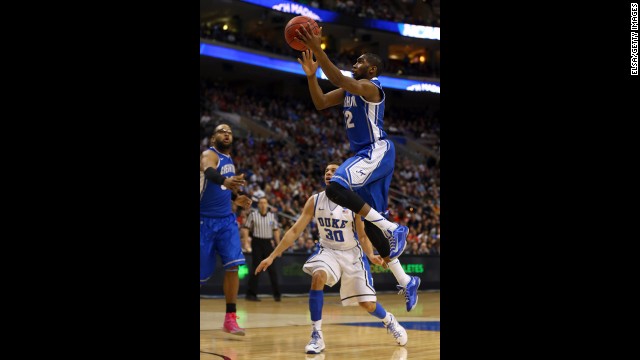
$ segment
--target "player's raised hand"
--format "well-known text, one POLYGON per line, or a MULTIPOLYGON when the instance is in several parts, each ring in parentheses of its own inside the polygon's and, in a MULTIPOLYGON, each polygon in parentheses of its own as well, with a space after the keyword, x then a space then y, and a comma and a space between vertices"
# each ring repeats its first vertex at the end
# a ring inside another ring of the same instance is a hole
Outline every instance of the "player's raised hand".
POLYGON ((302 52, 302 60, 299 58, 297 58, 297 61, 301 64, 304 71, 307 76, 314 76, 316 73, 318 66, 318 62, 313 60, 313 52, 308 49, 302 52))
POLYGON ((311 23, 307 23, 307 24, 296 29, 296 38, 300 41, 304 43, 308 48, 315 52, 322 51, 321 47, 322 39, 322 27, 320 27, 316 35, 313 31, 311 27, 311 23))
POLYGON ((271 258, 272 257, 268 257, 262 261, 257 267, 255 273, 255 275, 262 271, 266 271, 273 261, 271 258))

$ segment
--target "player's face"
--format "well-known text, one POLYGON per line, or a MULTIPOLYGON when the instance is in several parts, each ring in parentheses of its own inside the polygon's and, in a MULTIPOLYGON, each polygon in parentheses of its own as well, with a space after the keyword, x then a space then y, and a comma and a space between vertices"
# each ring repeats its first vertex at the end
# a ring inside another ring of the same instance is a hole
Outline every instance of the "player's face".
POLYGON ((368 78, 368 72, 371 66, 366 60, 364 56, 365 55, 361 55, 357 60, 355 64, 353 65, 352 70, 353 78, 357 80, 368 78))
POLYGON ((335 165, 331 164, 333 165, 328 165, 325 171, 325 184, 328 185, 329 185, 330 179, 331 179, 338 168, 338 165, 335 165))
POLYGON ((221 125, 215 129, 213 136, 213 141, 216 148, 221 151, 225 151, 231 148, 231 144, 233 140, 233 135, 230 127, 226 125, 221 125))

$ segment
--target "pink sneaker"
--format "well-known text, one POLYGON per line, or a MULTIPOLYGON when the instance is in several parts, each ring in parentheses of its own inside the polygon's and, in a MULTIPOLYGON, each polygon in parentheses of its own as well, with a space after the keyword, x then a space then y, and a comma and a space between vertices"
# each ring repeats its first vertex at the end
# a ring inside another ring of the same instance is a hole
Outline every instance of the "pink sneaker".
POLYGON ((245 329, 239 327, 236 320, 238 318, 236 314, 237 313, 226 313, 224 322, 223 327, 223 331, 234 335, 239 335, 244 336, 245 334, 245 329))

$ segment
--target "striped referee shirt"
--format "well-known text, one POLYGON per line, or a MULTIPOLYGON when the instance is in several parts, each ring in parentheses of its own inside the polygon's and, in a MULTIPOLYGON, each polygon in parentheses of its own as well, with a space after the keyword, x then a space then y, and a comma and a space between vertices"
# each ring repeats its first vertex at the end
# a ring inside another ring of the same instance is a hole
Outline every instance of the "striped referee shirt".
POLYGON ((273 231, 278 229, 277 215, 270 211, 268 211, 265 216, 261 215, 259 211, 254 210, 249 214, 247 219, 243 227, 247 228, 251 232, 251 236, 255 238, 273 239, 273 231))

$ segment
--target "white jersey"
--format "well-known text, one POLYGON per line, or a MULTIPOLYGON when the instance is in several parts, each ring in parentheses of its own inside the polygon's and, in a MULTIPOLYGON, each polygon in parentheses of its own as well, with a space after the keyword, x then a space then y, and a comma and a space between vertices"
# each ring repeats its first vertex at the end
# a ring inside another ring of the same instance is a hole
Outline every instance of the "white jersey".
POLYGON ((341 281, 340 290, 341 301, 343 306, 356 306, 360 302, 373 302, 377 301, 368 259, 364 253, 357 237, 355 226, 355 216, 360 216, 332 202, 326 196, 325 191, 314 195, 314 216, 317 222, 320 240, 320 246, 315 253, 310 256, 303 266, 303 272, 313 276, 314 271, 324 271, 327 275, 326 285, 330 287, 341 281))
POLYGON ((355 214, 350 210, 334 203, 328 199, 324 191, 314 195, 314 217, 317 223, 319 233, 320 245, 327 248, 339 250, 349 250, 359 245, 356 232, 355 223, 355 214))

